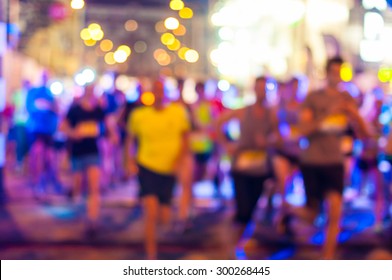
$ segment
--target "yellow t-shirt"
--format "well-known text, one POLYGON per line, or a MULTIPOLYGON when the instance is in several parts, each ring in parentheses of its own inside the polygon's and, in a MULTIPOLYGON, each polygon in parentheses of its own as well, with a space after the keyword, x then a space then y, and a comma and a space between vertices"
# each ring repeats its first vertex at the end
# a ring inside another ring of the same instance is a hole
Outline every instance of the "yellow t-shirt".
POLYGON ((136 109, 129 117, 128 126, 128 132, 134 135, 138 140, 137 162, 143 166, 155 172, 163 174, 173 174, 175 161, 179 154, 182 145, 183 133, 190 130, 190 123, 185 108, 178 104, 171 104, 161 110, 157 110, 153 107, 144 107, 136 109))

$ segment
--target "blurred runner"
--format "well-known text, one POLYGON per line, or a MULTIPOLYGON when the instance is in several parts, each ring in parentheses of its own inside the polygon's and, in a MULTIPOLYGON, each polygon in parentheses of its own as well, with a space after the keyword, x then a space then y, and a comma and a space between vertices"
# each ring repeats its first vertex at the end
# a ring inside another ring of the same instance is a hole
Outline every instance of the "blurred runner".
POLYGON ((49 182, 52 181, 58 193, 62 192, 57 176, 57 171, 54 164, 53 136, 57 129, 58 123, 58 114, 56 101, 47 86, 48 78, 48 73, 45 71, 42 76, 41 86, 36 88, 31 88, 28 92, 26 103, 27 110, 29 114, 29 118, 27 122, 27 129, 30 135, 32 145, 31 147, 29 159, 30 159, 29 170, 30 175, 33 186, 33 190, 34 194, 37 198, 41 198, 47 191, 46 187, 49 182))
POLYGON ((99 153, 97 141, 100 134, 100 123, 104 122, 107 127, 109 140, 114 144, 118 144, 118 139, 113 122, 110 122, 103 109, 100 105, 94 93, 95 85, 91 84, 85 87, 83 96, 72 105, 68 112, 64 121, 61 126, 61 129, 68 138, 71 145, 71 163, 73 175, 73 197, 75 201, 82 198, 83 175, 86 175, 88 189, 87 208, 87 235, 92 238, 95 234, 97 229, 100 207, 100 195, 99 191, 101 174, 100 169, 101 161, 101 157, 99 153))
POLYGON ((148 259, 156 259, 158 251, 157 248, 157 225, 160 218, 164 226, 168 226, 171 219, 171 203, 176 180, 176 175, 179 169, 185 168, 179 165, 183 162, 184 155, 188 154, 189 147, 188 140, 188 134, 190 126, 187 114, 183 106, 176 104, 165 104, 164 84, 160 81, 155 81, 153 85, 154 103, 152 106, 141 107, 134 110, 131 115, 128 128, 129 132, 128 140, 128 144, 132 152, 129 165, 131 172, 137 172, 140 186, 140 195, 143 205, 145 225, 145 248, 148 259), (136 138, 138 142, 137 150, 134 144, 136 138))
POLYGON ((232 166, 231 175, 234 182, 236 210, 234 221, 235 222, 232 245, 237 246, 241 246, 241 239, 246 227, 251 220, 254 212, 257 207, 258 200, 263 191, 266 180, 272 177, 272 166, 269 154, 269 150, 271 143, 276 142, 278 133, 278 125, 276 114, 272 109, 268 107, 266 97, 266 87, 267 79, 264 77, 258 77, 255 81, 254 88, 256 96, 256 101, 253 105, 237 110, 232 110, 224 112, 217 120, 218 132, 218 138, 225 150, 232 158, 232 166), (235 142, 229 142, 223 130, 224 124, 233 119, 237 119, 240 123, 240 138, 235 142))
POLYGON ((342 195, 344 183, 344 157, 341 151, 341 136, 350 122, 360 135, 367 135, 365 126, 353 98, 346 92, 339 92, 338 87, 341 80, 340 71, 343 60, 339 57, 328 60, 326 67, 327 83, 325 87, 319 90, 309 93, 302 105, 300 116, 300 131, 309 140, 300 157, 300 168, 304 181, 306 196, 306 203, 305 207, 293 208, 286 208, 287 212, 280 221, 280 230, 287 233, 291 232, 290 225, 292 214, 312 223, 318 214, 324 202, 326 203, 326 213, 328 222, 326 228, 326 238, 323 246, 322 259, 333 259, 335 256, 342 212, 342 195))

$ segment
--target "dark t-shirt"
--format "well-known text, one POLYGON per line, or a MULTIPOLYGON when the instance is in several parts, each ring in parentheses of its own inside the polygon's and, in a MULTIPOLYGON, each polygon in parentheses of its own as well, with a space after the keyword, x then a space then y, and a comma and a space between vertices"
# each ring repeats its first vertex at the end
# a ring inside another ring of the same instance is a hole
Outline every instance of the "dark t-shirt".
POLYGON ((99 132, 100 122, 104 122, 105 115, 104 110, 98 106, 90 110, 83 109, 79 104, 76 104, 71 107, 66 117, 72 128, 76 128, 78 126, 85 132, 86 136, 80 140, 77 141, 71 140, 71 156, 76 157, 88 155, 94 155, 98 154, 98 149, 97 140, 99 136, 99 132))

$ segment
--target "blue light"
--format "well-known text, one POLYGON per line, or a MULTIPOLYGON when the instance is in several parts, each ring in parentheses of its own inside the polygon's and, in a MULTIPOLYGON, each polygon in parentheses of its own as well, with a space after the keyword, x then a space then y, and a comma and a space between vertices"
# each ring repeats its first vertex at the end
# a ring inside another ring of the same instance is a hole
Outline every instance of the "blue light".
POLYGON ((138 90, 136 89, 132 89, 126 92, 126 100, 129 102, 136 102, 139 98, 140 94, 138 90))
POLYGON ((323 232, 319 232, 315 234, 311 239, 311 243, 316 244, 314 245, 319 245, 323 244, 324 240, 325 236, 324 238, 324 234, 323 232))
POLYGON ((301 138, 299 141, 299 145, 302 150, 304 150, 308 148, 309 146, 309 142, 307 138, 301 138))
POLYGON ((295 247, 291 247, 284 249, 280 251, 279 251, 268 258, 270 260, 285 260, 291 258, 295 253, 295 247))

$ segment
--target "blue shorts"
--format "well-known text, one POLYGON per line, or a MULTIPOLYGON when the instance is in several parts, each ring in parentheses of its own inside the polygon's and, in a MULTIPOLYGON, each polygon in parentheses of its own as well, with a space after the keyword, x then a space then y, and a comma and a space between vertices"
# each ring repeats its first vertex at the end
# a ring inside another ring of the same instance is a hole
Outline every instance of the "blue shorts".
POLYGON ((97 154, 92 154, 90 155, 86 155, 74 157, 71 158, 71 163, 72 171, 75 172, 83 171, 87 169, 88 167, 93 166, 99 166, 101 163, 100 156, 97 154))

